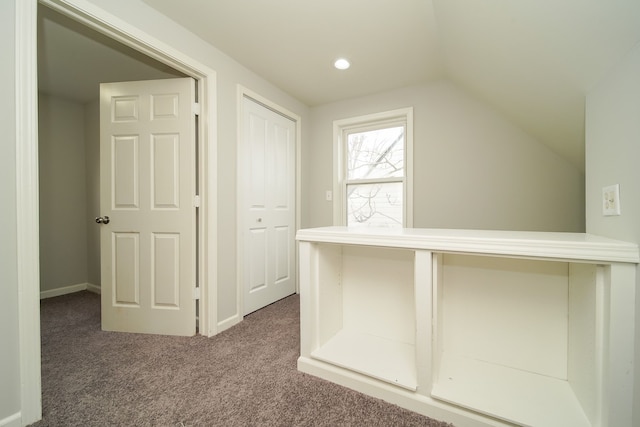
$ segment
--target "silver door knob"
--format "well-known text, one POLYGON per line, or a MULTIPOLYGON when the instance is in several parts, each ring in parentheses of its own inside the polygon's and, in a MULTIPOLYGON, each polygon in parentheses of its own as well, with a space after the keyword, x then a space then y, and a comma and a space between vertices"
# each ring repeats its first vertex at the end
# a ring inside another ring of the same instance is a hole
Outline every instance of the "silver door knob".
POLYGON ((97 217, 95 218, 95 222, 99 224, 107 224, 111 221, 110 220, 108 216, 103 216, 105 217, 97 217))

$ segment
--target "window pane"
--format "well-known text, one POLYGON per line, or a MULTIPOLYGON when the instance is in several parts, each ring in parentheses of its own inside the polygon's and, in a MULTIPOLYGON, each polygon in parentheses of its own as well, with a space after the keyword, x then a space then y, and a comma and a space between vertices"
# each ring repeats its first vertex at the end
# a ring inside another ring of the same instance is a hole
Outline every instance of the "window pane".
POLYGON ((347 141, 347 179, 365 179, 391 177, 402 177, 404 173, 404 126, 348 134, 347 141))
POLYGON ((403 183, 374 183, 376 184, 347 185, 347 225, 351 227, 373 226, 376 227, 401 227, 403 219, 403 183))

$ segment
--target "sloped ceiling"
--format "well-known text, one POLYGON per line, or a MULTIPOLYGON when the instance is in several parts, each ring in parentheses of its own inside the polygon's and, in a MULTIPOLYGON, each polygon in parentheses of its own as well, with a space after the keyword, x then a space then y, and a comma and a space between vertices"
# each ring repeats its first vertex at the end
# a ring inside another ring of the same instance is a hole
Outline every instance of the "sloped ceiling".
POLYGON ((519 126, 581 169, 584 164, 584 101, 589 89, 640 40, 640 0, 271 0, 267 1, 247 0, 142 0, 168 16, 295 97, 311 106, 447 77, 508 117, 519 126), (332 69, 331 64, 340 55, 352 60, 352 68, 344 73, 332 69))
POLYGON ((531 134, 579 167, 584 170, 584 110, 586 93, 610 69, 640 40, 640 3, 636 0, 546 0, 524 1, 492 0, 434 0, 434 7, 436 12, 444 64, 447 76, 498 109, 531 134))
MULTIPOLYGON (((584 113, 585 95, 640 39, 640 0, 215 0, 142 0, 293 96, 311 106, 444 78, 449 79, 506 116, 514 123, 582 170, 584 166, 584 113), (343 55, 352 61, 351 70, 339 71, 332 67, 333 60, 343 55)), ((87 90, 95 92, 95 81, 102 81, 106 70, 110 81, 171 77, 175 72, 101 36, 91 33, 69 20, 47 15, 45 7, 40 26, 40 86, 54 92, 62 87, 66 93, 81 99, 87 90), (112 67, 115 59, 124 61, 120 67, 112 67), (70 63, 75 72, 69 74, 70 63)))

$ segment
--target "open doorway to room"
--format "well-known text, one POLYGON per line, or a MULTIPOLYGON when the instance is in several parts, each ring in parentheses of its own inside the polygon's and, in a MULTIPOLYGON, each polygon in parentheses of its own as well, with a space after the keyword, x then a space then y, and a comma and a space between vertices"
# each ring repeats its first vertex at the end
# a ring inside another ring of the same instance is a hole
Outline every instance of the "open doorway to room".
POLYGON ((81 24, 178 70, 196 80, 200 115, 197 128, 199 157, 197 163, 198 192, 203 196, 197 222, 198 236, 207 236, 198 241, 199 252, 197 270, 198 281, 205 297, 201 299, 198 320, 200 333, 209 336, 217 333, 216 322, 216 276, 208 273, 217 269, 216 235, 215 221, 214 214, 217 202, 215 171, 208 171, 208 164, 215 165, 217 147, 215 129, 216 74, 214 70, 190 56, 183 53, 143 31, 90 4, 79 4, 61 3, 55 0, 32 0, 19 3, 16 12, 17 31, 16 36, 17 53, 16 64, 16 134, 16 172, 18 184, 17 217, 21 219, 17 225, 19 262, 17 275, 19 292, 22 297, 19 301, 21 372, 21 389, 23 422, 29 423, 37 420, 41 413, 39 300, 40 288, 39 265, 39 234, 38 135, 37 32, 37 5, 42 4, 81 24))
POLYGON ((99 206, 100 163, 99 84, 105 82, 148 80, 186 77, 183 73, 144 55, 45 6, 38 5, 38 62, 39 150, 40 220, 40 294, 45 298, 86 289, 100 293, 100 231, 94 219, 100 215, 99 206))

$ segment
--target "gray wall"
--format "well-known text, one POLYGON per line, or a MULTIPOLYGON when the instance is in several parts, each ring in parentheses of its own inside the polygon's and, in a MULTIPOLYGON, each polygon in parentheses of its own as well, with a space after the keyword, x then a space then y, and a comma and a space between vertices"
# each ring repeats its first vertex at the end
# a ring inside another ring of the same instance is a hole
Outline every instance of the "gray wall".
POLYGON ((432 84, 411 87, 312 108, 311 122, 312 134, 304 164, 304 176, 307 181, 307 201, 310 207, 309 226, 332 225, 332 203, 324 200, 325 191, 333 188, 333 120, 411 106, 414 110, 414 227, 559 231, 584 232, 584 174, 568 162, 513 125, 498 113, 474 99, 450 82, 442 81, 432 84))
POLYGON ((39 93, 39 147, 40 209, 40 291, 50 291, 68 286, 90 284, 100 287, 100 253, 99 228, 93 219, 99 214, 99 104, 97 99, 87 104, 83 104, 58 97, 39 93))
POLYGON ((73 285, 87 283, 87 199, 85 149, 85 119, 84 106, 78 103, 40 94, 39 99, 39 145, 40 219, 40 284, 41 292, 73 285))
MULTIPOLYGON (((219 282, 218 303, 219 320, 236 315, 237 300, 236 243, 236 175, 237 85, 240 84, 302 117, 303 126, 308 122, 308 108, 213 47, 147 6, 140 0, 90 0, 95 4, 129 25, 142 31, 216 71, 216 109, 211 110, 215 116, 218 150, 217 164, 211 165, 211 172, 219 178, 217 224, 219 255, 217 261, 219 268, 213 272, 219 282)), ((14 52, 15 40, 15 5, 18 0, 0 1, 0 49, 4 54, 0 69, 0 75, 3 95, 0 101, 0 112, 3 118, 0 122, 3 137, 0 143, 0 196, 4 202, 0 204, 0 284, 0 329, 2 345, 0 349, 0 420, 18 416, 21 410, 20 395, 20 348, 19 343, 16 220, 16 173, 15 70, 14 52)), ((307 139, 307 131, 303 128, 303 139, 307 139)))
POLYGON ((20 367, 18 306, 16 212, 16 161, 15 70, 15 2, 20 0, 0 1, 0 50, 3 54, 3 59, 0 63, 0 118, 0 133, 2 137, 0 141, 0 205, 0 359, 0 421, 13 416, 21 411, 20 394, 20 367))
MULTIPOLYGON (((586 226, 587 232, 636 243, 640 243, 640 45, 637 45, 622 63, 608 74, 587 96, 586 113, 586 226), (602 216, 601 192, 603 187, 613 184, 620 184, 620 198, 621 216, 602 216)), ((640 268, 636 269, 636 319, 629 319, 629 327, 635 327, 635 345, 634 425, 640 425, 640 314, 637 309, 640 305, 640 268)))
MULTIPOLYGON (((302 117, 303 131, 303 226, 328 225, 331 221, 331 206, 324 201, 324 191, 331 188, 331 122, 336 119, 388 109, 414 105, 417 126, 415 140, 417 155, 415 226, 424 226, 540 229, 578 231, 583 225, 584 211, 580 212, 582 192, 580 173, 492 112, 449 84, 408 89, 316 108, 313 111, 138 0, 89 0, 124 21, 215 70, 217 74, 217 127, 218 161, 210 170, 218 176, 218 208, 217 216, 218 248, 218 319, 222 320, 235 314, 237 277, 236 236, 237 84, 241 84, 302 117), (486 198, 473 193, 470 188, 488 192, 486 198), (533 205, 535 215, 524 211, 533 205), (510 139, 517 148, 507 148, 510 139), (437 160, 440 155, 448 162, 437 160)), ((20 368, 16 252, 15 108, 13 51, 15 39, 14 17, 16 0, 0 1, 0 51, 6 54, 0 65, 1 98, 0 105, 2 140, 0 144, 0 236, 0 338, 2 342, 0 349, 0 420, 20 412, 20 368)), ((598 159, 595 163, 603 174, 591 172, 593 160, 587 166, 588 176, 610 184, 605 161, 598 159)), ((623 187, 622 216, 632 214, 625 203, 627 191, 634 186, 620 182, 623 187)), ((638 157, 637 148, 627 149, 620 158, 638 157)), ((638 175, 625 163, 629 176, 638 181, 638 175)), ((632 225, 627 224, 624 228, 631 234, 632 225)), ((594 145, 604 147, 605 141, 601 141, 594 145)), ((637 118, 637 103, 633 110, 637 118)))
POLYGON ((96 100, 84 105, 85 152, 86 186, 86 220, 85 218, 87 242, 86 240, 87 254, 87 282, 92 285, 101 286, 100 267, 100 227, 95 222, 95 218, 100 215, 100 159, 99 155, 100 151, 100 129, 99 102, 97 98, 96 100))
MULTIPOLYGON (((237 157, 237 85, 240 84, 301 117, 303 126, 302 140, 308 140, 309 109, 304 105, 236 62, 226 55, 178 25, 163 15, 149 7, 140 0, 90 0, 90 2, 107 11, 128 24, 140 29, 165 44, 172 47, 216 71, 217 131, 218 157, 216 165, 210 165, 211 171, 217 175, 218 183, 218 210, 217 215, 218 253, 216 274, 218 283, 218 320, 223 320, 237 315, 237 276, 236 213, 237 173, 236 167, 237 157)), ((303 209, 303 225, 305 213, 303 209)))

